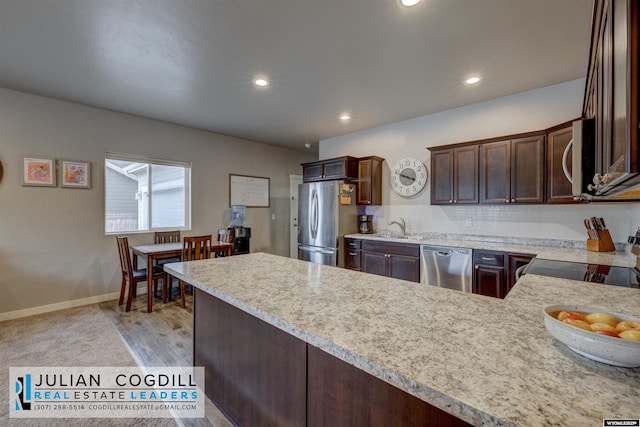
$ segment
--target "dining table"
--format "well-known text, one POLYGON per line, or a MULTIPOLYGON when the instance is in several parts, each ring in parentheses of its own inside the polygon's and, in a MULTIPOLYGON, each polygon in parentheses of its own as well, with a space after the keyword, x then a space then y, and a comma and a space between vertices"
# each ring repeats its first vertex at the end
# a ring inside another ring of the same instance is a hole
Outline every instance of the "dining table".
MULTIPOLYGON (((154 260, 181 257, 183 248, 183 242, 174 242, 172 243, 163 243, 144 245, 132 246, 131 249, 133 253, 133 268, 138 270, 138 258, 141 257, 146 260, 147 269, 152 268, 154 260)), ((218 253, 226 251, 227 257, 232 255, 233 244, 221 241, 216 241, 211 244, 211 251, 212 257, 217 256, 218 253)), ((147 274, 147 303, 148 313, 152 313, 153 287, 153 274, 147 274)))

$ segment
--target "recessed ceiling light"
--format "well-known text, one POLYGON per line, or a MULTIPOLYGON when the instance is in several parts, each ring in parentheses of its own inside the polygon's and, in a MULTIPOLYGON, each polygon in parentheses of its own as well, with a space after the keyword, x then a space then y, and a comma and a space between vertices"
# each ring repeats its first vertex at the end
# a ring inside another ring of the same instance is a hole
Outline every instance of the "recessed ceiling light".
POLYGON ((420 2, 422 0, 401 0, 401 4, 406 7, 409 7, 414 6, 420 2))
POLYGON ((465 83, 468 85, 473 85, 478 83, 481 79, 481 77, 477 76, 471 76, 465 80, 465 83))
POLYGON ((259 87, 266 87, 269 85, 269 81, 264 78, 257 78, 254 80, 254 84, 259 87))
POLYGON ((344 113, 340 115, 339 119, 342 121, 346 121, 350 120, 351 116, 347 113, 344 113))
POLYGON ((304 144, 305 148, 311 148, 311 144, 310 143, 306 143, 304 144))

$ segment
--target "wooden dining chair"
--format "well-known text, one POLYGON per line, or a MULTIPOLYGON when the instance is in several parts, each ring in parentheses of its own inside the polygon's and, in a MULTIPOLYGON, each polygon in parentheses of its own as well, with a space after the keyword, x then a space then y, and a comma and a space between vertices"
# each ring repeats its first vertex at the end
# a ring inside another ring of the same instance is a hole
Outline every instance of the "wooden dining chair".
MULTIPOLYGON (((206 259, 210 258, 211 250, 212 234, 208 235, 191 237, 184 237, 183 241, 182 262, 206 259)), ((185 283, 180 279, 180 290, 183 308, 186 308, 185 291, 185 283)))
MULTIPOLYGON (((118 304, 122 305, 124 301, 125 292, 127 293, 126 312, 130 311, 135 288, 139 282, 146 281, 148 272, 147 269, 133 269, 132 264, 127 237, 123 236, 116 236, 122 274, 122 280, 120 294, 118 304), (128 284, 128 293, 127 291, 128 284)), ((163 299, 165 298, 167 285, 167 274, 163 271, 161 267, 155 267, 151 266, 151 272, 154 282, 157 286, 157 280, 163 279, 163 299)), ((148 289, 147 292, 152 292, 152 289, 148 289)))
MULTIPOLYGON (((154 244, 173 243, 177 243, 181 242, 181 237, 180 230, 173 230, 169 231, 164 231, 162 232, 158 231, 154 232, 154 244)), ((179 257, 173 257, 171 258, 167 258, 159 259, 155 261, 155 265, 162 267, 164 264, 174 262, 180 262, 181 258, 179 257)), ((169 299, 171 299, 171 295, 170 293, 172 288, 171 283, 168 284, 169 292, 169 299)), ((167 295, 165 292, 163 295, 163 302, 167 303, 167 295)), ((154 296, 157 296, 158 288, 157 290, 157 284, 154 288, 154 296)), ((168 280, 172 282, 174 277, 168 275, 168 280)))
POLYGON ((181 240, 180 230, 171 230, 173 231, 157 232, 154 233, 154 243, 158 244, 165 243, 173 243, 180 242, 181 240))

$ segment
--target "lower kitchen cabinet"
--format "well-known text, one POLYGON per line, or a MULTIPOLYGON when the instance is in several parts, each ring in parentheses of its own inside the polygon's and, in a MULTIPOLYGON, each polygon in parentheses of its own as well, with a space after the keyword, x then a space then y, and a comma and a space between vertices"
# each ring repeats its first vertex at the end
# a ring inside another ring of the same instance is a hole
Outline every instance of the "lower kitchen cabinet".
POLYGON ((507 261, 507 286, 505 296, 512 289, 515 284, 517 280, 516 274, 518 269, 523 266, 527 265, 536 255, 517 253, 506 253, 507 261))
POLYGON ((361 271, 361 239, 345 238, 345 246, 345 268, 358 271, 361 271))
POLYGON ((516 283, 516 272, 518 268, 529 263, 536 255, 517 253, 506 253, 498 251, 474 250, 474 263, 473 293, 499 298, 504 298, 516 283))
POLYGON ((369 240, 363 240, 361 243, 361 270, 365 272, 395 278, 417 282, 420 280, 420 268, 419 245, 390 242, 385 242, 369 240))
POLYGON ((473 293, 498 298, 504 298, 506 292, 504 254, 503 252, 476 250, 473 256, 473 269, 474 273, 473 284, 473 293))

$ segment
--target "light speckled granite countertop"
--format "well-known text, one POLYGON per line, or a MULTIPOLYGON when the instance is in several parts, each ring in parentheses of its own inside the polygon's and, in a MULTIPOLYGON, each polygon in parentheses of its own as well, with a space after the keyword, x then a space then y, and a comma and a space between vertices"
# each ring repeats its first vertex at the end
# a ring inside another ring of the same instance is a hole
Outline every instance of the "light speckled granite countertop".
POLYGON ((422 245, 431 245, 478 249, 483 249, 536 255, 539 258, 597 264, 631 267, 635 266, 636 257, 621 250, 614 252, 600 252, 586 251, 584 242, 518 238, 503 238, 488 236, 471 236, 425 233, 421 235, 410 236, 406 238, 392 238, 382 237, 377 234, 353 234, 344 236, 348 238, 354 238, 366 240, 373 240, 422 245))
POLYGON ((393 385, 475 425, 541 426, 546 425, 599 426, 604 418, 640 418, 640 368, 618 368, 590 360, 573 352, 548 334, 543 322, 543 307, 553 304, 571 304, 598 307, 640 317, 640 294, 638 290, 530 275, 523 277, 504 300, 492 298, 260 253, 193 262, 165 264, 169 273, 393 385))

